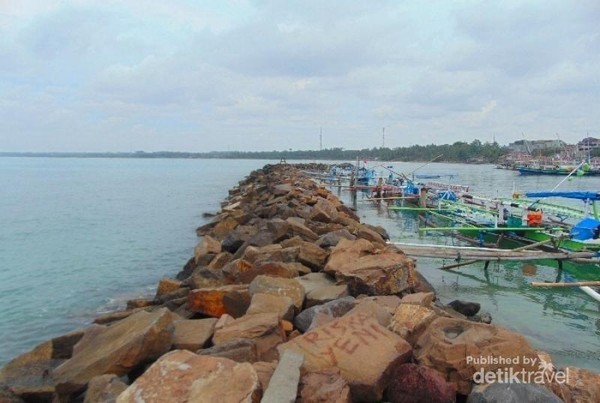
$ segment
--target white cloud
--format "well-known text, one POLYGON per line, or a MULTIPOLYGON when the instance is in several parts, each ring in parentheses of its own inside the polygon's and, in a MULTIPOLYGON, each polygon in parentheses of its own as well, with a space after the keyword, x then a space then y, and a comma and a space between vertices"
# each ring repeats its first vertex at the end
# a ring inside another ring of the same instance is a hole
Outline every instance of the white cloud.
POLYGON ((570 4, 559 1, 509 2, 497 3, 465 1, 406 2, 231 1, 198 3, 181 0, 158 4, 149 0, 132 2, 79 0, 42 2, 26 0, 0 3, 0 150, 155 150, 296 149, 317 148, 320 126, 326 147, 362 148, 381 145, 381 128, 386 126, 386 146, 489 140, 494 136, 507 142, 520 138, 523 131, 533 138, 554 137, 557 131, 565 141, 575 142, 588 134, 600 136, 599 99, 600 43, 600 7, 592 0, 570 4))

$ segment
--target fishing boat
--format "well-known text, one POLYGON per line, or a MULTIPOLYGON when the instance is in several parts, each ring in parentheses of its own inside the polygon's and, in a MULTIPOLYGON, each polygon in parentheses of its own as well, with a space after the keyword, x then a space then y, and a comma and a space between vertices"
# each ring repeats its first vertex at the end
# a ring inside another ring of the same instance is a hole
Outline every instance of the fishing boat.
POLYGON ((525 244, 538 244, 541 249, 571 251, 600 251, 600 220, 595 202, 600 199, 600 192, 526 192, 527 199, 493 199, 478 197, 471 195, 463 195, 457 200, 442 199, 438 201, 438 206, 429 212, 438 219, 445 219, 446 225, 431 230, 455 232, 468 237, 481 244, 485 242, 497 244, 503 239, 510 239, 525 244), (587 209, 581 210, 566 206, 540 201, 546 197, 562 197, 586 201, 587 209))
POLYGON ((584 162, 579 163, 565 162, 560 161, 546 164, 534 161, 526 164, 516 166, 515 169, 522 175, 556 175, 560 176, 567 175, 574 170, 577 176, 582 176, 590 172, 590 165, 584 162))

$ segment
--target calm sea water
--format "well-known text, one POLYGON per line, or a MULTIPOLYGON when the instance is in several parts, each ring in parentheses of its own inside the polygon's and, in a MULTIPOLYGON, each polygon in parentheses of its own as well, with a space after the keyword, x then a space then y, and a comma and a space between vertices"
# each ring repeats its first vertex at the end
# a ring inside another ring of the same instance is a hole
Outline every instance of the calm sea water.
POLYGON ((225 160, 0 158, 0 310, 0 364, 50 338, 88 324, 95 315, 124 306, 126 299, 152 294, 159 279, 166 276, 173 277, 193 254, 193 247, 198 243, 195 228, 203 223, 202 213, 219 211, 221 202, 227 195, 227 191, 254 169, 261 167, 269 161, 225 160))
MULTIPOLYGON (((127 299, 152 295, 160 278, 175 275, 190 257, 197 242, 194 229, 203 223, 202 213, 218 211, 227 191, 252 170, 261 167, 270 161, 220 160, 183 160, 0 158, 0 336, 0 364, 46 340, 87 324, 99 313, 122 307, 127 299)), ((436 288, 442 301, 447 302, 457 298, 479 302, 494 317, 494 322, 524 334, 535 347, 550 352, 558 365, 570 364, 600 371, 600 317, 598 304, 577 289, 557 290, 532 289, 528 284, 532 281, 555 280, 557 269, 553 262, 513 262, 491 265, 486 272, 479 263, 449 272, 436 269, 444 262, 438 259, 422 259, 417 266, 436 288)), ((514 190, 551 189, 561 179, 554 177, 520 177, 515 172, 498 170, 486 165, 430 164, 419 173, 453 173, 458 176, 451 182, 470 185, 473 192, 487 196, 508 195, 514 190)), ((428 243, 452 243, 447 237, 419 234, 416 215, 391 212, 361 201, 356 204, 363 221, 384 226, 395 240, 428 243)), ((565 182, 560 189, 600 189, 600 178, 583 178, 565 182)), ((423 164, 391 163, 396 171, 409 172, 423 164)), ((349 194, 340 190, 340 198, 349 201, 349 194)), ((600 272, 591 273, 592 278, 600 278, 600 272)))

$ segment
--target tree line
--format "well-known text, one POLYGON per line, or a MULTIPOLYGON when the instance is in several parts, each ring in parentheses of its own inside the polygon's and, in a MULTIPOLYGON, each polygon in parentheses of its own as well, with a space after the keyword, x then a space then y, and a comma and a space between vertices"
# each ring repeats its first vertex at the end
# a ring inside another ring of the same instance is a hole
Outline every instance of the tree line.
POLYGON ((207 158, 279 160, 283 158, 291 160, 351 160, 362 159, 388 161, 429 161, 434 159, 439 162, 486 163, 495 163, 509 152, 508 148, 497 143, 483 143, 478 140, 474 140, 470 143, 458 141, 452 144, 438 145, 434 144, 392 148, 383 147, 357 150, 348 150, 338 147, 320 150, 251 151, 218 151, 201 153, 195 152, 175 152, 169 151, 147 152, 141 151, 131 152, 103 153, 94 152, 90 153, 70 153, 66 152, 58 153, 28 153, 0 152, 0 156, 13 156, 64 157, 62 158, 74 157, 83 158, 87 157, 100 158, 207 158))

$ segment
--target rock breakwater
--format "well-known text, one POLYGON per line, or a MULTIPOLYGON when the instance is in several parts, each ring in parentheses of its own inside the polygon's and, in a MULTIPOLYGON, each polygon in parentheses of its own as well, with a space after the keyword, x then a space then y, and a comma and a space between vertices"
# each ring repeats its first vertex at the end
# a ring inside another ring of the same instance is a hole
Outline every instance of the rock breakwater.
MULTIPOLYGON (((388 236, 384 229, 361 223, 354 211, 300 170, 311 167, 280 164, 254 171, 233 189, 211 222, 196 229, 201 239, 188 263, 172 278, 161 279, 154 298, 129 300, 126 309, 97 317, 92 325, 48 341, 9 362, 0 372, 0 402, 82 402, 248 402, 269 401, 336 402, 369 401, 414 402, 494 401, 497 393, 510 393, 512 397, 537 396, 566 401, 600 401, 600 375, 576 368, 554 369, 547 354, 534 350, 522 336, 491 324, 480 323, 438 302, 434 291, 418 272, 414 261, 397 248, 386 243, 388 236), (487 385, 503 381, 504 372, 510 372, 509 382, 501 388, 487 385)), ((466 314, 477 313, 476 309, 462 310, 466 314)))

